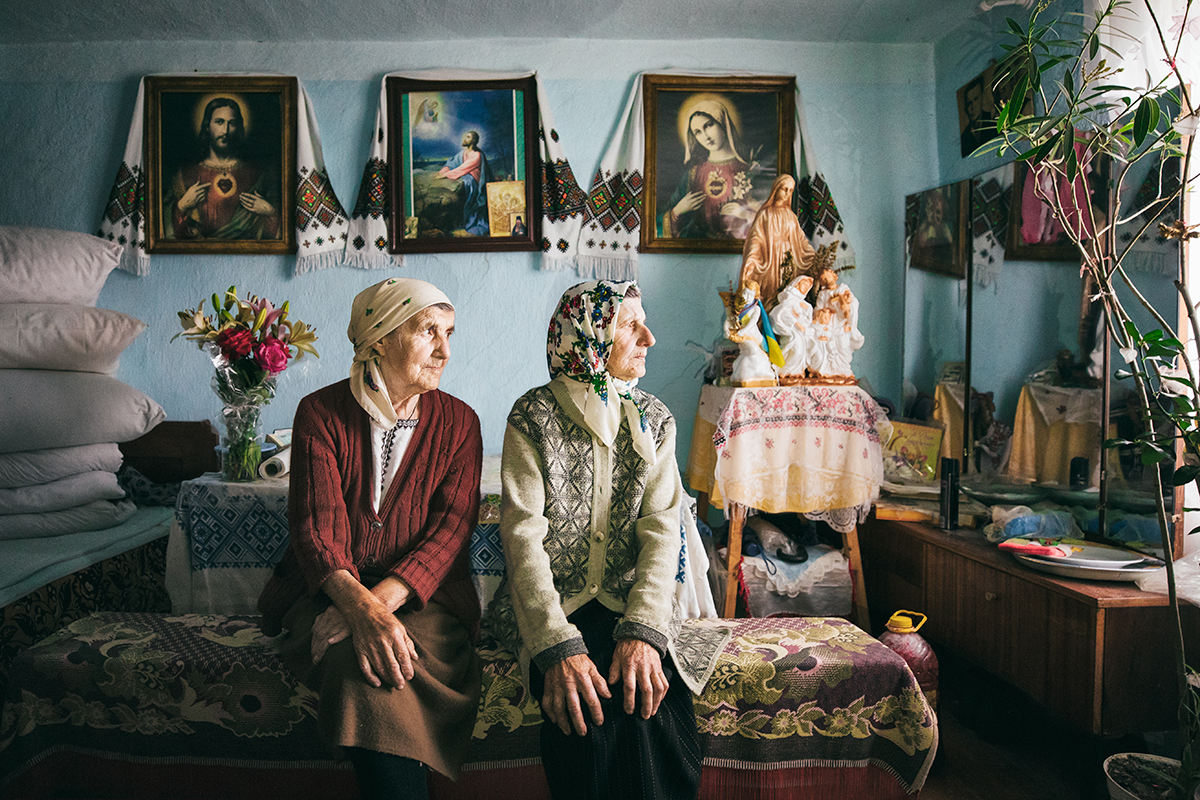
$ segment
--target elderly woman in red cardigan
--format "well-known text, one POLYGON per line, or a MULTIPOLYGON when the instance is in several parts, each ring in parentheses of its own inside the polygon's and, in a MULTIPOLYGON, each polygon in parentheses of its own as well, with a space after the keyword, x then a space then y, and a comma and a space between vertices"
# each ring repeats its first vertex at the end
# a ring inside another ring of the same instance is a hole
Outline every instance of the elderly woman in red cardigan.
POLYGON ((468 571, 468 543, 478 515, 482 444, 478 417, 465 403, 438 390, 454 326, 454 309, 444 294, 431 284, 412 279, 388 279, 361 292, 353 302, 348 335, 356 351, 350 377, 302 399, 294 421, 289 502, 290 546, 258 601, 267 635, 287 630, 280 647, 290 668, 320 695, 319 724, 331 744, 341 746, 355 768, 363 797, 426 797, 426 766, 456 779, 475 720, 482 675, 474 648, 481 608, 468 571))

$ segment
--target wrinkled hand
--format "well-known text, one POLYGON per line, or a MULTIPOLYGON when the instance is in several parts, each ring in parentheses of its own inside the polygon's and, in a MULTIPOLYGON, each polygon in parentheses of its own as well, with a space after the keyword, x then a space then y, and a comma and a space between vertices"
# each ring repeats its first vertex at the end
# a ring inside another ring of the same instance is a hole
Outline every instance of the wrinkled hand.
POLYGON ((271 216, 275 214, 275 207, 268 201, 259 194, 251 192, 247 192, 240 195, 239 200, 243 208, 252 213, 262 216, 271 216))
POLYGON ((705 194, 696 190, 685 195, 676 205, 672 210, 676 217, 696 210, 703 202, 705 194))
POLYGON ((186 213, 205 201, 210 184, 198 182, 188 188, 183 195, 177 202, 178 207, 181 213, 186 213))
POLYGON ((656 649, 645 641, 632 638, 618 639, 608 679, 609 684, 622 683, 625 714, 634 714, 637 703, 637 697, 640 693, 641 716, 647 720, 656 713, 667 692, 668 682, 662 670, 660 656, 656 649))
POLYGON ((325 653, 329 647, 345 639, 351 635, 350 629, 339 609, 335 606, 331 606, 316 618, 312 629, 311 644, 311 657, 314 665, 320 663, 325 653))
POLYGON ((400 689, 404 688, 406 680, 411 680, 414 674, 412 662, 418 659, 414 643, 394 614, 378 603, 371 603, 363 607, 358 607, 346 617, 351 633, 351 638, 360 669, 369 683, 376 688, 385 685, 400 689))
POLYGON ((598 697, 611 698, 611 693, 592 661, 586 654, 577 654, 566 658, 552 666, 545 675, 545 691, 541 702, 543 715, 562 730, 564 735, 570 735, 573 729, 580 736, 586 735, 587 728, 582 709, 583 704, 589 708, 593 722, 598 726, 603 724, 603 712, 598 697))
POLYGON ((394 612, 412 596, 408 586, 403 580, 389 576, 379 583, 374 590, 368 590, 347 570, 337 570, 322 583, 322 589, 334 602, 334 607, 323 612, 314 623, 312 652, 315 661, 319 661, 330 644, 329 639, 345 640, 342 627, 347 628, 359 667, 369 684, 377 688, 385 685, 399 689, 415 676, 412 662, 419 659, 414 643, 394 612), (322 636, 326 637, 323 646, 316 641, 322 636))

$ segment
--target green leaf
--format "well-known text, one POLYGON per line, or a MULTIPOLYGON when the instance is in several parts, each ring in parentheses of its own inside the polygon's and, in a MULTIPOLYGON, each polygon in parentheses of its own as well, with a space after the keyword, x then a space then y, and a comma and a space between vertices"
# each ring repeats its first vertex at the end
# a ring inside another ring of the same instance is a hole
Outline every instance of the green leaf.
POLYGON ((1066 157, 1066 177, 1073 184, 1078 174, 1078 161, 1075 146, 1075 131, 1074 127, 1068 127, 1065 139, 1064 146, 1066 157))
POLYGON ((1068 96, 1073 97, 1075 94, 1073 73, 1069 70, 1064 73, 1064 88, 1068 96))
POLYGON ((1172 481, 1174 486, 1180 486, 1191 482, 1200 476, 1200 465, 1193 466, 1189 465, 1177 468, 1174 473, 1172 481))
POLYGON ((1143 443, 1141 454, 1141 463, 1148 466, 1160 463, 1167 458, 1167 453, 1157 446, 1149 443, 1143 443))
POLYGON ((1094 32, 1089 38, 1088 45, 1089 59, 1093 59, 1098 55, 1100 45, 1099 38, 1094 32))
POLYGON ((1157 117, 1157 104, 1149 97, 1145 97, 1137 107, 1133 123, 1133 137, 1135 145, 1139 147, 1143 144, 1151 127, 1151 117, 1152 111, 1157 117))
POLYGON ((1140 334, 1135 324, 1132 320, 1126 320, 1124 323, 1124 328, 1127 335, 1135 339, 1141 339, 1140 334))

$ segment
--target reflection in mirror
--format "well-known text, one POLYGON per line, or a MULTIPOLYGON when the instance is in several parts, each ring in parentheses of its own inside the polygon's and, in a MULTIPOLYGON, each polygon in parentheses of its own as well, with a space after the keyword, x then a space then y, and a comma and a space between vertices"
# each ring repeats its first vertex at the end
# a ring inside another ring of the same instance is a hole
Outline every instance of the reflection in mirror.
MULTIPOLYGON (((1120 188, 1122 220, 1140 208, 1148 209, 1118 226, 1116 247, 1127 248, 1139 230, 1148 225, 1147 233, 1132 247, 1123 264, 1141 295, 1160 319, 1150 312, 1123 281, 1116 281, 1116 295, 1142 333, 1166 327, 1178 332, 1180 315, 1178 295, 1173 283, 1180 270, 1179 242, 1157 234, 1157 224, 1181 218, 1179 205, 1147 205, 1147 200, 1172 191, 1178 186, 1178 158, 1161 161, 1148 158, 1131 166, 1120 188)), ((1139 539, 1157 543, 1159 536, 1154 514, 1156 492, 1155 469, 1160 473, 1168 516, 1173 513, 1175 496, 1172 484, 1174 459, 1166 459, 1156 465, 1145 465, 1132 446, 1119 446, 1108 449, 1105 526, 1109 537, 1124 541, 1139 539)), ((1108 439, 1132 439, 1145 430, 1147 424, 1138 411, 1133 379, 1112 379, 1109 385, 1110 393, 1108 439)), ((1111 347, 1109 376, 1126 366, 1118 350, 1111 347)))
MULTIPOLYGON (((1089 374, 1081 354, 1091 350, 1094 327, 1080 324, 1085 292, 1077 263, 1006 258, 1014 240, 1031 235, 1028 223, 1020 230, 1020 218, 1033 219, 1040 209, 1021 209, 1025 194, 1014 188, 1014 164, 1009 164, 976 177, 977 217, 970 364, 973 379, 971 477, 963 481, 984 494, 1028 503, 1043 499, 1095 508, 1099 499, 1102 398, 1097 374, 1089 374)), ((1021 250, 1030 257, 1058 258, 1052 239, 1033 231, 1037 238, 1021 250)))
POLYGON ((966 354, 967 307, 965 280, 909 267, 906 276, 904 354, 905 417, 944 427, 939 457, 961 458, 963 452, 962 375, 966 354))

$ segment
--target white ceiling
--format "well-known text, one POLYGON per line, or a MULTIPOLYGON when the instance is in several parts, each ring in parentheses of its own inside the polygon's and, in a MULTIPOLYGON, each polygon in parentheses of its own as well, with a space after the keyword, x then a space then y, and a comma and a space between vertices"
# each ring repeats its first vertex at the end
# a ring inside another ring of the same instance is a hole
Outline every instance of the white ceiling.
POLYGON ((0 44, 84 41, 428 41, 482 38, 573 38, 630 40, 737 39, 820 42, 932 42, 980 13, 980 0, 606 0, 360 0, 54 0, 50 2, 3 0, 0 4, 0 44))

